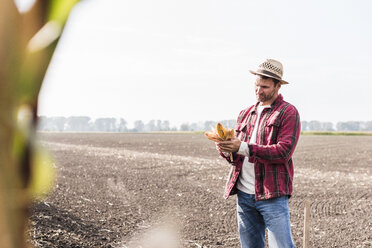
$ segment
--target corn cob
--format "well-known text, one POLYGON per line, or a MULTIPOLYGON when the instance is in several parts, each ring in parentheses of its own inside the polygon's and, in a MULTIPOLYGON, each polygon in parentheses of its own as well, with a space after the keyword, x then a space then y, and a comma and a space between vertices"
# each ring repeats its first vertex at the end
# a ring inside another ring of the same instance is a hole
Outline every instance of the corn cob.
MULTIPOLYGON (((215 130, 213 127, 211 132, 206 132, 205 134, 207 138, 213 141, 217 142, 226 140, 230 140, 234 138, 235 136, 235 130, 231 128, 224 128, 222 124, 220 123, 218 123, 215 130)), ((233 162, 233 154, 231 153, 229 153, 230 161, 233 162)))
POLYGON ((205 132, 205 134, 207 137, 209 139, 213 141, 217 142, 221 141, 221 139, 216 132, 205 132))
MULTIPOLYGON (((225 129, 221 123, 217 123, 216 130, 217 128, 218 136, 223 140, 229 140, 233 138, 234 136, 234 129, 225 129)), ((230 161, 233 162, 233 155, 234 154, 230 153, 230 161)))
POLYGON ((234 138, 235 136, 235 130, 231 128, 227 129, 226 130, 226 135, 225 140, 230 140, 234 138))
POLYGON ((222 124, 221 123, 217 123, 217 124, 216 128, 219 136, 222 140, 225 140, 226 138, 226 132, 222 124))

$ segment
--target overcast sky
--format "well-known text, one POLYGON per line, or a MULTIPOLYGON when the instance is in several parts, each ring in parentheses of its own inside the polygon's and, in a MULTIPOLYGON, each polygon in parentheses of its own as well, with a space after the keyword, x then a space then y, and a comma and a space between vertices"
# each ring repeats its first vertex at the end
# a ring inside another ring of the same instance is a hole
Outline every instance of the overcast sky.
POLYGON ((130 122, 140 119, 147 121, 153 119, 169 120, 173 124, 211 120, 236 119, 240 110, 255 103, 254 78, 247 70, 254 69, 267 58, 277 59, 284 64, 284 79, 291 83, 280 88, 284 99, 295 105, 299 111, 302 120, 339 121, 357 120, 362 121, 372 120, 371 108, 372 74, 372 5, 370 1, 277 1, 176 0, 138 0, 134 1, 114 0, 85 0, 74 8, 50 65, 40 94, 39 115, 58 116, 122 117, 130 122))

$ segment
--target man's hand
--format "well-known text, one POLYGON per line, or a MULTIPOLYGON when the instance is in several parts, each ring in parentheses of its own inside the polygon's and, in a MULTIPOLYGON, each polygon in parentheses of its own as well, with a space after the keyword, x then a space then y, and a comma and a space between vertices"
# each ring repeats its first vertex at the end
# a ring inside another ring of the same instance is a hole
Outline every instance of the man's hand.
POLYGON ((232 140, 226 141, 217 142, 216 144, 219 149, 223 152, 235 152, 239 151, 240 146, 241 142, 238 138, 233 138, 232 140))

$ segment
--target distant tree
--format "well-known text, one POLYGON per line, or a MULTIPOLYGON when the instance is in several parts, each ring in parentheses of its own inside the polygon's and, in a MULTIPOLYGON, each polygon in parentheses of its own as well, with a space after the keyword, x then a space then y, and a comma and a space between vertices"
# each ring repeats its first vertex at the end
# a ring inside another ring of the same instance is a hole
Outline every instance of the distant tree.
POLYGON ((189 131, 198 131, 199 130, 198 125, 197 123, 191 123, 189 126, 189 131))
POLYGON ((125 119, 121 118, 120 118, 117 130, 119 131, 117 132, 127 132, 128 130, 127 125, 127 121, 125 119))
POLYGON ((94 123, 96 132, 97 131, 106 132, 112 132, 116 131, 116 119, 114 118, 97 118, 94 123))
POLYGON ((205 123, 201 121, 199 122, 198 123, 198 131, 204 131, 205 123))
POLYGON ((225 127, 230 128, 235 128, 236 124, 236 120, 232 120, 234 119, 230 120, 223 120, 219 122, 225 127))
POLYGON ((88 131, 90 130, 90 126, 89 121, 90 121, 90 117, 84 116, 71 116, 73 117, 68 117, 66 121, 66 130, 69 131, 74 131, 79 132, 83 131, 88 131))
POLYGON ((149 132, 156 131, 156 129, 155 120, 151 120, 145 125, 144 130, 145 132, 149 132))
POLYGON ((136 132, 143 132, 145 127, 145 126, 142 120, 138 120, 134 122, 134 127, 133 131, 136 132))
POLYGON ((68 118, 62 117, 51 117, 50 119, 49 117, 50 122, 51 122, 53 127, 52 130, 55 131, 64 131, 67 119, 68 118))
POLYGON ((180 131, 190 131, 190 127, 188 123, 182 123, 180 127, 180 131))
POLYGON ((166 120, 162 122, 161 125, 160 130, 163 131, 169 131, 170 129, 170 122, 167 120, 166 120))
POLYGON ((336 130, 339 131, 347 131, 347 124, 344 122, 337 122, 336 126, 336 130))
POLYGON ((204 131, 212 130, 211 129, 212 127, 215 128, 217 123, 218 122, 212 121, 205 121, 204 124, 204 131))
POLYGON ((321 123, 318 121, 313 120, 309 122, 308 125, 308 130, 311 131, 320 131, 322 130, 321 123))
POLYGON ((99 118, 95 120, 94 123, 94 130, 96 131, 100 131, 98 132, 104 131, 105 127, 105 124, 103 120, 101 119, 103 118, 99 118))
POLYGON ((304 131, 334 131, 333 124, 334 123, 328 122, 322 122, 313 120, 313 121, 308 122, 306 121, 301 121, 301 130, 304 131))
POLYGON ((162 131, 162 121, 161 120, 157 120, 156 124, 155 131, 162 131))
POLYGON ((38 130, 47 131, 64 131, 65 129, 66 122, 67 118, 63 117, 51 117, 42 116, 38 117, 38 130))
POLYGON ((334 123, 328 122, 321 122, 321 130, 319 131, 334 131, 333 124, 334 123))
POLYGON ((301 131, 308 131, 308 122, 306 121, 301 121, 301 131))
POLYGON ((363 131, 372 131, 372 121, 366 121, 368 122, 364 122, 363 129, 363 131))
POLYGON ((338 131, 361 131, 361 122, 355 121, 349 121, 347 122, 338 122, 336 126, 338 131))
POLYGON ((357 121, 348 121, 347 124, 350 131, 360 131, 361 129, 361 122, 357 121))

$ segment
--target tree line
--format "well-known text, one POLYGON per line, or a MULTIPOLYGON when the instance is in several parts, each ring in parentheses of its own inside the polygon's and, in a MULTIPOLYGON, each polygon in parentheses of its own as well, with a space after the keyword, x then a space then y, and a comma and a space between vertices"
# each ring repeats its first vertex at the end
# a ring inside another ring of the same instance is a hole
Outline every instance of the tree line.
POLYGON ((302 131, 372 131, 372 121, 357 121, 337 122, 335 126, 332 122, 309 121, 308 121, 302 121, 301 123, 301 127, 302 131))
MULTIPOLYGON (((207 131, 216 126, 217 121, 192 122, 192 123, 185 122, 178 126, 172 126, 168 120, 151 120, 146 123, 141 120, 135 121, 133 127, 129 129, 127 120, 120 118, 102 118, 92 119, 87 116, 57 117, 52 117, 40 116, 38 120, 38 131, 77 132, 145 132, 168 131, 207 131)), ((372 131, 372 121, 363 122, 361 121, 356 121, 338 122, 335 126, 332 122, 310 121, 301 121, 302 131, 372 131)), ((236 120, 222 120, 221 123, 225 126, 232 128, 235 126, 236 120)))

